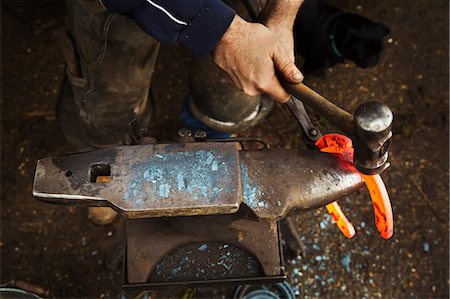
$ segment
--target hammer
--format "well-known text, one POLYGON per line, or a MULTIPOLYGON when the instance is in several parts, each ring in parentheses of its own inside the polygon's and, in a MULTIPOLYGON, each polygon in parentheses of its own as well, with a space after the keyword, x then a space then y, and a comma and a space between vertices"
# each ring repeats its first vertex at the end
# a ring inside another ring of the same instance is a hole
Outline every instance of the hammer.
MULTIPOLYGON (((285 89, 295 97, 301 99, 305 105, 318 112, 332 123, 343 132, 353 137, 354 157, 354 165, 361 173, 369 175, 378 174, 382 172, 389 166, 388 159, 388 150, 392 133, 393 114, 389 107, 379 102, 374 101, 362 104, 356 110, 354 116, 345 110, 335 105, 313 90, 302 83, 296 84, 291 84, 283 82, 285 89)), ((256 1, 243 0, 243 4, 248 12, 251 19, 258 20, 258 14, 261 9, 256 1)))
POLYGON ((355 150, 354 159, 355 166, 361 173, 369 175, 378 174, 382 172, 389 166, 388 159, 388 151, 392 134, 393 113, 386 105, 376 101, 367 102, 359 106, 356 110, 354 116, 345 110, 337 106, 307 86, 302 83, 296 84, 289 84, 285 83, 284 86, 289 93, 303 101, 305 105, 316 111, 335 125, 339 129, 343 132, 351 136, 353 140, 353 146, 355 150))

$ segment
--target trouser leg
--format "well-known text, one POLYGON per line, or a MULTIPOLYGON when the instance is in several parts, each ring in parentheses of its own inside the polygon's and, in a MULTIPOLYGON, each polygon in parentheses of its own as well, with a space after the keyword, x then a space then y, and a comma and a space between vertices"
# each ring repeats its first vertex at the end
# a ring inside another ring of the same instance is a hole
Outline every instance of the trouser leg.
MULTIPOLYGON (((68 0, 67 5, 67 14, 68 38, 72 43, 74 51, 74 59, 70 59, 70 53, 64 55, 68 63, 67 74, 71 94, 62 98, 60 103, 59 118, 63 131, 70 141, 82 140, 89 147, 97 147, 120 144, 122 140, 128 131, 128 123, 135 119, 139 121, 141 126, 148 124, 150 115, 149 90, 159 48, 159 43, 154 39, 146 34, 131 20, 127 17, 106 12, 101 5, 98 0, 68 0)), ((71 49, 62 49, 69 52, 71 49)))
MULTIPOLYGON (((266 96, 248 96, 236 87, 228 75, 215 64, 210 56, 195 60, 192 65, 190 70, 189 85, 189 105, 192 112, 198 119, 207 125, 216 130, 234 133, 244 130, 256 124, 267 115, 273 105, 273 101, 266 96)), ((238 14, 245 19, 249 19, 249 16, 241 1, 232 1, 230 4, 234 7, 238 14)), ((265 1, 261 0, 253 0, 251 4, 255 6, 256 10, 260 11, 264 5, 265 1)))

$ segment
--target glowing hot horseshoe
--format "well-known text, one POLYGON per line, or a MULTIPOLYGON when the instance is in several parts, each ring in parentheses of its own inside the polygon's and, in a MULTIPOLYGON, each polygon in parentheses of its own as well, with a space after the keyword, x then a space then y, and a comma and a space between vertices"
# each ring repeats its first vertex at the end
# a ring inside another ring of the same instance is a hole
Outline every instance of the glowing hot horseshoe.
POLYGON ((355 234, 355 230, 353 226, 342 211, 337 201, 335 201, 325 206, 327 210, 330 215, 331 215, 337 226, 341 231, 347 238, 352 238, 355 234))
MULTIPOLYGON (((362 174, 361 175, 365 182, 371 197, 374 209, 376 227, 384 239, 389 239, 393 233, 393 214, 389 196, 383 181, 380 175, 375 175, 371 176, 362 174)), ((340 154, 345 161, 352 162, 354 152, 351 139, 341 134, 326 134, 319 139, 316 143, 316 146, 323 152, 340 154)), ((346 237, 351 238, 354 234, 354 228, 340 208, 336 201, 327 206, 327 211, 331 214, 339 229, 343 232, 346 237)))
MULTIPOLYGON (((353 154, 353 149, 351 146, 351 140, 349 145, 347 137, 342 135, 336 134, 328 134, 323 136, 316 142, 316 146, 323 152, 340 154, 345 161, 352 162, 353 154)), ((327 211, 332 217, 335 223, 341 232, 348 238, 352 238, 355 234, 355 230, 352 224, 347 218, 340 207, 336 200, 326 206, 327 211)))
POLYGON ((374 209, 375 219, 375 223, 379 232, 384 239, 389 239, 393 234, 393 214, 390 199, 383 181, 380 175, 372 175, 372 176, 361 174, 364 180, 370 194, 372 201, 374 209))

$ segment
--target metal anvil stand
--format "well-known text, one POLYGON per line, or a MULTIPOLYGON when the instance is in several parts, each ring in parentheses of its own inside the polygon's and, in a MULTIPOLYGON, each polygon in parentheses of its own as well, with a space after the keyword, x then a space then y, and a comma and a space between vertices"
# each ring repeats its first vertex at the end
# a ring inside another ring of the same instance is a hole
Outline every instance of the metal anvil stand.
POLYGON ((146 290, 164 286, 228 283, 244 284, 277 282, 285 279, 279 226, 277 222, 290 214, 318 208, 337 198, 351 193, 362 185, 362 179, 352 165, 332 155, 308 150, 237 150, 235 143, 205 142, 160 144, 123 146, 40 160, 37 165, 33 189, 33 195, 44 201, 63 204, 84 204, 94 206, 110 206, 128 218, 123 288, 128 291, 146 290))
POLYGON ((264 283, 282 282, 286 277, 284 270, 279 226, 277 222, 263 222, 246 219, 244 214, 251 212, 243 208, 237 214, 187 217, 142 219, 127 220, 127 244, 125 257, 123 290, 127 291, 146 290, 158 287, 184 285, 210 285, 214 283, 237 284, 264 283))

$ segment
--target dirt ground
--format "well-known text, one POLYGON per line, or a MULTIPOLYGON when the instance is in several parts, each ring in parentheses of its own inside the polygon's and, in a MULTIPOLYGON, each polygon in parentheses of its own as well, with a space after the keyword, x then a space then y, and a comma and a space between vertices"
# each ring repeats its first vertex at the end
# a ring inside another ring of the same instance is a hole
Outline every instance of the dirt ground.
MULTIPOLYGON (((287 261, 290 282, 298 287, 301 298, 449 298, 448 124, 449 72, 448 47, 449 1, 335 1, 344 8, 383 22, 391 28, 388 46, 378 66, 368 70, 357 69, 352 63, 342 64, 328 71, 324 78, 308 77, 306 83, 341 106, 351 111, 365 101, 377 99, 387 103, 394 110, 395 120, 390 169, 383 174, 393 204, 395 224, 394 236, 388 241, 383 240, 376 231, 370 199, 366 191, 362 190, 339 201, 358 232, 353 239, 348 240, 337 230, 324 209, 295 216, 305 249, 301 256, 287 261)), ((2 1, 1 22, 1 241, 1 283, 22 286, 29 284, 36 286, 34 290, 50 297, 65 298, 83 297, 102 298, 119 297, 121 276, 120 259, 120 246, 125 221, 121 219, 110 226, 97 226, 88 221, 86 208, 51 205, 37 201, 30 193, 36 159, 72 152, 59 131, 55 115, 55 108, 64 73, 63 59, 51 37, 51 31, 64 24, 64 1, 2 1)), ((156 98, 157 116, 152 132, 160 140, 175 138, 179 123, 178 117, 187 87, 187 67, 191 58, 181 48, 165 46, 161 50, 153 86, 156 98)), ((293 148, 301 145, 297 124, 277 105, 264 122, 242 135, 268 138, 273 148, 293 148)), ((315 116, 323 131, 334 131, 320 117, 315 116)), ((170 296, 182 296, 174 291, 170 296)))

